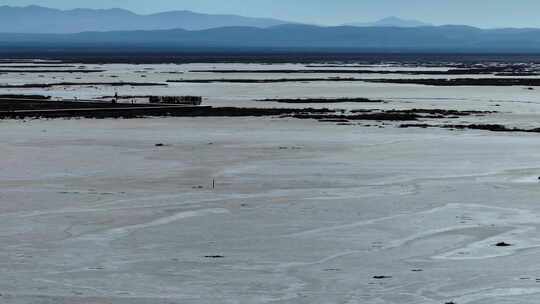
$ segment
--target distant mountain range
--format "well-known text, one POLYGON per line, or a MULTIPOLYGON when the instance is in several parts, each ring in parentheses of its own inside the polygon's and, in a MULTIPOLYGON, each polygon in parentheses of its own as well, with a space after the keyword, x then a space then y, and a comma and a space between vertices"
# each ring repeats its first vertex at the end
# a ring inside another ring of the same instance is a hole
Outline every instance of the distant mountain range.
POLYGON ((246 17, 231 15, 212 15, 183 11, 176 11, 147 15, 140 15, 121 9, 94 10, 90 9, 60 10, 36 6, 20 7, 0 6, 0 53, 17 49, 48 50, 77 49, 87 51, 108 49, 123 50, 154 49, 174 51, 189 49, 226 49, 245 50, 260 49, 267 51, 290 49, 333 51, 337 50, 378 52, 382 51, 491 52, 540 52, 540 29, 482 29, 466 26, 435 26, 418 21, 390 17, 371 23, 355 23, 343 26, 328 27, 290 23, 282 20, 246 17))
MULTIPOLYGON (((24 7, 0 6, 0 33, 75 33, 93 31, 122 31, 145 30, 166 30, 171 29, 202 30, 221 27, 238 26, 266 28, 274 26, 294 23, 281 20, 265 18, 254 18, 235 15, 215 15, 199 13, 185 10, 179 11, 171 11, 147 15, 140 15, 127 10, 117 8, 113 9, 84 9, 62 10, 32 5, 24 7)), ((350 23, 346 26, 373 27, 419 27, 432 25, 421 21, 401 19, 397 17, 388 17, 377 21, 368 23, 350 23)))
POLYGON ((349 23, 344 25, 352 26, 367 27, 414 27, 433 26, 432 24, 426 23, 420 21, 403 19, 396 17, 388 17, 377 21, 368 23, 349 23))
POLYGON ((89 31, 118 31, 175 29, 198 30, 229 26, 268 27, 284 24, 289 22, 274 19, 260 18, 252 18, 233 15, 214 15, 197 13, 189 11, 172 11, 148 15, 140 15, 124 9, 108 9, 104 10, 86 9, 60 10, 37 6, 18 7, 6 6, 0 6, 0 32, 7 33, 75 33, 89 31))
POLYGON ((123 49, 152 48, 178 51, 188 48, 211 48, 240 49, 259 48, 268 51, 283 49, 305 49, 371 51, 439 51, 444 52, 455 51, 492 52, 540 52, 540 29, 499 29, 487 30, 464 26, 388 27, 354 27, 350 26, 328 27, 289 24, 266 28, 246 27, 226 27, 194 31, 178 29, 172 30, 139 31, 88 32, 73 34, 0 34, 0 44, 4 49, 11 48, 78 48, 87 49, 96 48, 123 49))
MULTIPOLYGON (((43 7, 34 5, 24 7, 0 6, 0 33, 75 33, 93 31, 122 31, 145 30, 165 30, 172 29, 201 30, 221 27, 238 26, 265 28, 280 25, 294 23, 281 20, 265 18, 255 18, 232 15, 215 15, 199 13, 184 10, 180 11, 172 11, 146 15, 140 15, 124 9, 84 9, 62 10, 43 7)), ((345 25, 365 27, 377 26, 384 27, 409 27, 432 26, 429 24, 414 20, 407 20, 396 17, 390 17, 369 23, 351 23, 345 25)))

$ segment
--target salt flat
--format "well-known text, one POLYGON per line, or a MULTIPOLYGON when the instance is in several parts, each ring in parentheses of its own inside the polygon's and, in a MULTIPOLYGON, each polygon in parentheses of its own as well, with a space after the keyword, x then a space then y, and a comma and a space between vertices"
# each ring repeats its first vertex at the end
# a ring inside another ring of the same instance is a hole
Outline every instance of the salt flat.
POLYGON ((60 303, 371 303, 537 303, 540 295, 540 238, 537 231, 540 226, 540 164, 540 142, 535 134, 429 129, 370 128, 302 120, 268 118, 154 118, 127 120, 9 120, 0 122, 0 304, 60 303), (501 241, 513 246, 495 247, 501 241))

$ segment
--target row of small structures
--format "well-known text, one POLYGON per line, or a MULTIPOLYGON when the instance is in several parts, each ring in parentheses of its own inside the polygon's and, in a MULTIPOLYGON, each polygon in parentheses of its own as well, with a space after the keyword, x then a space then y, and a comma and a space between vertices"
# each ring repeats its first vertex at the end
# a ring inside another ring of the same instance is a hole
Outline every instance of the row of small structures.
POLYGON ((196 105, 201 105, 202 101, 202 97, 200 96, 149 96, 149 102, 154 104, 158 103, 165 104, 175 104, 196 105))
POLYGON ((207 107, 201 106, 202 101, 202 97, 190 96, 139 96, 149 101, 135 104, 134 102, 123 102, 119 103, 120 100, 130 100, 125 96, 119 96, 116 94, 109 99, 93 100, 69 99, 53 99, 49 96, 35 95, 23 95, 11 94, 9 95, 0 95, 0 119, 11 118, 40 117, 48 118, 63 117, 87 117, 91 118, 124 117, 128 118, 132 117, 155 116, 184 116, 199 115, 212 107, 207 107))

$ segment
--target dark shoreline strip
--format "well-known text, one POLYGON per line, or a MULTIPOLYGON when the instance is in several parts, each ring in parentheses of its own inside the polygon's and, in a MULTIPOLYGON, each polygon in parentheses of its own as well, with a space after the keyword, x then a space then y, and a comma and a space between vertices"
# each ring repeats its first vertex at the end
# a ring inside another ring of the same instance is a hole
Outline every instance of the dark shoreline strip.
POLYGON ((168 86, 164 83, 152 83, 130 82, 89 82, 85 83, 65 82, 59 83, 30 84, 14 85, 0 85, 0 88, 48 88, 60 86, 168 86))
POLYGON ((0 73, 31 73, 35 74, 38 73, 71 73, 69 74, 76 73, 101 73, 107 71, 105 70, 91 70, 81 69, 59 70, 42 70, 14 69, 0 69, 0 73))
POLYGON ((378 83, 401 84, 411 84, 435 86, 530 86, 528 87, 540 86, 540 78, 465 78, 447 79, 443 78, 439 79, 370 79, 362 78, 331 77, 327 78, 291 78, 257 79, 228 79, 224 78, 218 79, 189 79, 167 80, 168 83, 273 83, 296 82, 359 82, 378 83))
POLYGON ((288 78, 272 79, 189 79, 171 80, 167 80, 168 83, 274 83, 297 82, 330 82, 353 81, 365 81, 364 79, 350 78, 343 78, 333 77, 331 78, 294 78, 286 79, 288 78))
POLYGON ((0 69, 5 69, 3 68, 12 69, 28 69, 43 68, 47 68, 51 69, 56 68, 66 68, 70 69, 77 68, 77 66, 73 65, 12 65, 0 64, 0 69))
POLYGON ((133 107, 126 107, 117 104, 115 108, 87 108, 65 109, 51 109, 12 111, 0 111, 0 119, 42 118, 95 118, 99 119, 106 118, 140 118, 153 116, 156 117, 251 117, 274 116, 280 116, 307 113, 333 113, 333 110, 325 109, 298 109, 276 108, 271 109, 259 108, 241 108, 225 107, 215 108, 208 106, 155 106, 133 107))
POLYGON ((290 99, 284 98, 286 99, 262 99, 256 101, 267 102, 271 102, 284 103, 293 104, 314 103, 387 103, 387 101, 381 100, 376 100, 365 98, 306 98, 290 99))
POLYGON ((503 69, 499 68, 487 68, 483 69, 450 69, 445 71, 427 70, 363 70, 341 69, 278 69, 256 70, 217 70, 219 69, 211 70, 190 70, 189 73, 207 73, 230 74, 234 73, 239 74, 245 73, 246 74, 254 73, 265 74, 345 74, 389 74, 412 75, 486 75, 503 72, 503 69))
POLYGON ((324 121, 337 122, 344 122, 360 120, 381 121, 416 121, 424 117, 417 114, 411 113, 400 113, 378 112, 370 113, 348 115, 330 114, 315 114, 309 113, 305 114, 301 113, 292 115, 291 117, 299 119, 313 119, 324 122, 324 121))
POLYGON ((377 83, 404 84, 411 84, 435 86, 527 86, 531 87, 536 86, 540 86, 540 78, 476 78, 458 78, 456 79, 362 79, 366 82, 377 83))
MULTIPOLYGON (((410 109, 398 110, 364 109, 352 110, 348 113, 339 109, 317 108, 249 108, 198 106, 116 103, 93 101, 84 101, 66 100, 62 101, 50 100, 47 96, 35 95, 8 95, 0 100, 0 119, 45 118, 131 118, 154 117, 269 117, 305 119, 311 119, 323 122, 331 122, 346 123, 363 120, 376 121, 417 121, 427 119, 442 119, 457 118, 472 115, 486 115, 494 112, 472 111, 463 111, 443 109, 410 109)), ((427 126, 420 124, 404 124, 400 127, 415 126, 427 126)))
POLYGON ((422 124, 402 124, 398 126, 401 128, 439 128, 461 130, 469 129, 474 130, 482 130, 496 132, 512 132, 535 133, 540 133, 540 128, 527 129, 512 127, 513 128, 498 124, 471 124, 467 125, 463 124, 458 124, 454 125, 452 124, 444 125, 422 124))

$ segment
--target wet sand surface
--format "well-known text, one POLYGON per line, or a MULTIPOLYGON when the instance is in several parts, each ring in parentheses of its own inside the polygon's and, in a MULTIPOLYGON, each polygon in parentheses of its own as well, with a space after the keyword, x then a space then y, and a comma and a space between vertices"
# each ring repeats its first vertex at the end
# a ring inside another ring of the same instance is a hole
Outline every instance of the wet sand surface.
POLYGON ((540 294, 540 238, 537 231, 540 226, 540 184, 540 142, 535 134, 433 129, 368 128, 307 120, 268 118, 190 118, 31 120, 0 120, 0 304, 71 303, 157 304, 168 303, 473 303, 536 303, 540 294))

